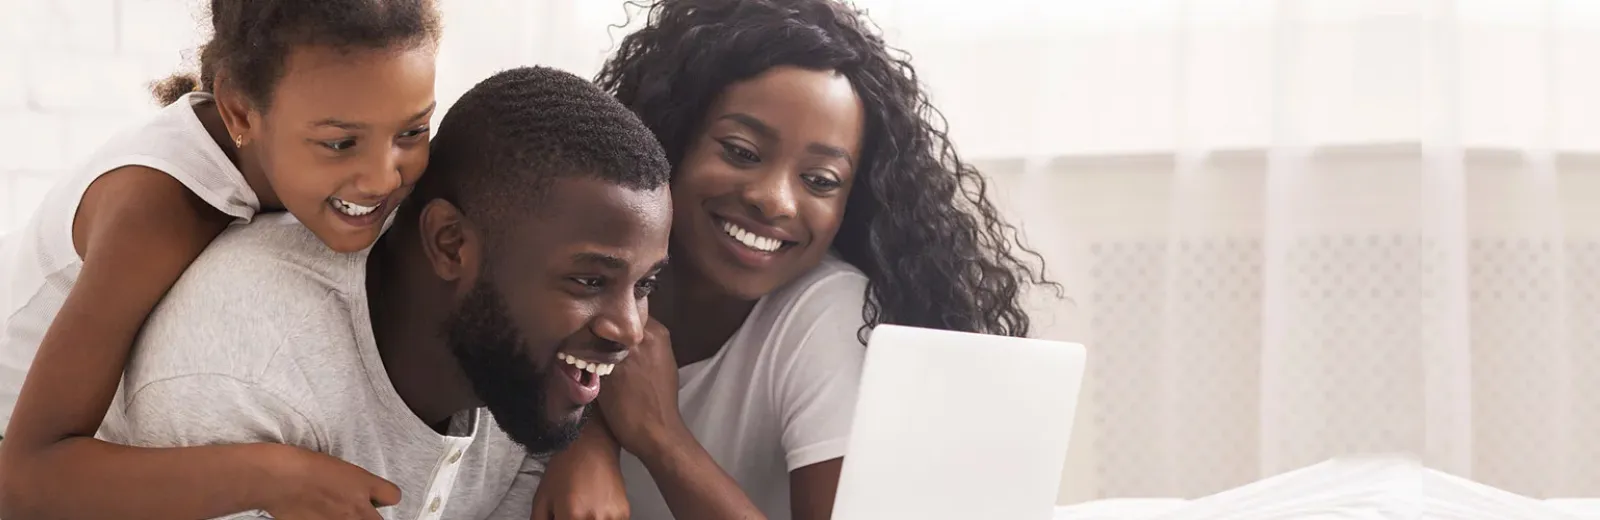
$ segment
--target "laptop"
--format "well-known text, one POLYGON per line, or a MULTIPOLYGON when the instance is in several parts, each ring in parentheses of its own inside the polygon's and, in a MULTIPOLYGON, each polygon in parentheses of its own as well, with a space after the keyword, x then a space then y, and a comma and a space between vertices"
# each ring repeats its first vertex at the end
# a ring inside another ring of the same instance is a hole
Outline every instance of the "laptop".
POLYGON ((880 325, 870 335, 861 386, 834 507, 833 520, 1050 520, 1053 515, 1086 362, 1086 348, 1078 344, 887 325, 880 325))

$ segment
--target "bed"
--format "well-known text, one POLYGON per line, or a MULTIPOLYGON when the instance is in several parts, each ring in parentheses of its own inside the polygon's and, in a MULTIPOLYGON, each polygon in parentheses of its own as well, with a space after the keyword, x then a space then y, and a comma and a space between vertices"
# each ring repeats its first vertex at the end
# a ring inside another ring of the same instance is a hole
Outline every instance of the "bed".
POLYGON ((1421 466, 1415 458, 1403 455, 1376 455, 1334 459, 1194 500, 1166 498, 1124 498, 1100 500, 1056 508, 1054 520, 1200 520, 1373 519, 1490 520, 1523 519, 1552 520, 1600 520, 1600 498, 1536 500, 1421 466))

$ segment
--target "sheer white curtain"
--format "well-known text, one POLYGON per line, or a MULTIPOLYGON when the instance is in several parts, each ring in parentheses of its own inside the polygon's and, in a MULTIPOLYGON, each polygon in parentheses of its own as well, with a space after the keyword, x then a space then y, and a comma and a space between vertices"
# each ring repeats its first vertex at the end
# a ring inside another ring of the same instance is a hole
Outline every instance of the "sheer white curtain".
MULTIPOLYGON (((1067 288, 1071 301, 1037 301, 1043 336, 1084 341, 1093 354, 1063 489, 1062 502, 1117 496, 1199 496, 1341 454, 1398 451, 1420 454, 1430 466, 1537 497, 1600 495, 1600 288, 1600 71, 1600 3, 1578 0, 993 0, 984 1, 862 0, 894 45, 908 50, 941 105, 960 149, 991 173, 1007 209, 1067 288)), ((606 28, 625 19, 620 2, 476 0, 449 3, 439 97, 446 104, 476 80, 506 66, 544 62, 591 76, 622 31, 606 28)))
POLYGON ((1084 341, 1092 351, 1086 401, 1063 488, 1063 501, 1112 496, 1199 496, 1344 453, 1398 451, 1417 453, 1431 466, 1532 496, 1600 496, 1600 385, 1592 375, 1600 368, 1600 220, 1600 125, 1593 123, 1600 83, 1591 60, 1600 53, 1600 6, 1592 2, 1507 0, 990 2, 991 16, 964 14, 970 7, 894 9, 895 41, 917 54, 964 150, 983 159, 1033 243, 1044 249, 1074 301, 1041 305, 1047 335, 1084 341))

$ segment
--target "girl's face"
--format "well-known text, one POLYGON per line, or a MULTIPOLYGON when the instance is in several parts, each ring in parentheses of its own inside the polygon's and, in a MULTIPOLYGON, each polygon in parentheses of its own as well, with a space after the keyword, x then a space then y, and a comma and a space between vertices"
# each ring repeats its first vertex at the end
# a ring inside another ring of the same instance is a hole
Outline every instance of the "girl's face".
POLYGON ((744 300, 756 300, 814 268, 825 257, 842 222, 859 161, 865 116, 863 106, 848 78, 836 72, 781 66, 727 88, 713 104, 675 171, 672 187, 674 212, 672 236, 675 256, 699 276, 726 293, 744 300))
POLYGON ((272 94, 272 102, 267 113, 249 110, 243 134, 244 147, 257 158, 280 204, 332 249, 342 252, 361 251, 378 238, 384 222, 425 170, 428 160, 429 122, 434 109, 435 46, 426 44, 394 48, 356 51, 318 46, 300 46, 286 57, 283 75, 272 94))

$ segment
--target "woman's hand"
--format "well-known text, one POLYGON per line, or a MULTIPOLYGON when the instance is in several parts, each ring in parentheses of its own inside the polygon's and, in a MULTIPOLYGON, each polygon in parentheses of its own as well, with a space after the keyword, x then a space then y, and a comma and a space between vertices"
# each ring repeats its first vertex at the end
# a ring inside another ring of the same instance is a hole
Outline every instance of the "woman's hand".
POLYGON ((532 520, 627 520, 631 514, 620 469, 618 445, 599 416, 586 423, 580 438, 567 449, 556 454, 551 458, 535 494, 532 520))
POLYGON ((748 498, 738 484, 717 463, 698 441, 684 423, 678 407, 678 370, 668 331, 653 318, 646 326, 644 339, 602 384, 600 410, 611 432, 624 448, 639 458, 657 485, 674 517, 689 519, 725 518, 764 519, 764 515, 748 498))
POLYGON ((610 431, 623 448, 644 459, 662 446, 692 438, 680 415, 678 405, 678 368, 672 349, 669 332, 656 319, 651 319, 645 326, 645 337, 623 362, 616 365, 614 372, 603 379, 599 400, 601 412, 610 431))

